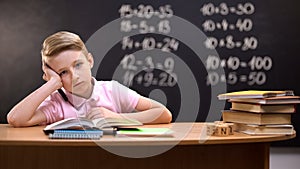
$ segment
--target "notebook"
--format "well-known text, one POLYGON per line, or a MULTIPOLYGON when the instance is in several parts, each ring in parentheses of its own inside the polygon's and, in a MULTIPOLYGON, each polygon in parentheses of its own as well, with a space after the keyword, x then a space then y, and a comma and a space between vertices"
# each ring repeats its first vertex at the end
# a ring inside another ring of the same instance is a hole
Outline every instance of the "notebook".
POLYGON ((101 130, 80 130, 66 129, 62 129, 60 130, 53 130, 53 133, 50 133, 49 136, 50 139, 100 139, 102 137, 103 133, 103 131, 101 130))

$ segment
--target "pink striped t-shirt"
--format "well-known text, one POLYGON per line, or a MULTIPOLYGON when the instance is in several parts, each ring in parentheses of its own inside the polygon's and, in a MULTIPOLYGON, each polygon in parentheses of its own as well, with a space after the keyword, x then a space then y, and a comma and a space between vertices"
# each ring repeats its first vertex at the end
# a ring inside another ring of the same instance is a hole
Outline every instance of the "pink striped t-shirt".
POLYGON ((66 118, 75 117, 85 117, 90 110, 95 107, 103 107, 108 109, 114 112, 121 113, 128 113, 133 112, 138 102, 140 96, 136 91, 132 90, 127 87, 122 85, 116 81, 96 81, 93 77, 94 84, 94 88, 91 97, 88 99, 73 95, 69 92, 65 92, 70 102, 65 101, 60 95, 57 91, 53 93, 47 98, 42 102, 38 109, 45 113, 47 119, 46 123, 49 124, 66 118))

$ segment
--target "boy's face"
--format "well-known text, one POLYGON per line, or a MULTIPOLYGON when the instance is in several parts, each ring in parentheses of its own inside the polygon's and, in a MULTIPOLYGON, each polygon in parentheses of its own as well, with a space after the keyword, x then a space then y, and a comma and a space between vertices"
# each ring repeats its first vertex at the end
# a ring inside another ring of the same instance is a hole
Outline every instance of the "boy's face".
POLYGON ((47 62, 52 69, 60 75, 63 85, 64 89, 74 94, 82 97, 89 98, 92 92, 93 88, 92 81, 91 68, 93 65, 93 59, 90 53, 86 57, 82 52, 82 51, 71 50, 67 50, 62 52, 57 55, 47 59, 47 62))

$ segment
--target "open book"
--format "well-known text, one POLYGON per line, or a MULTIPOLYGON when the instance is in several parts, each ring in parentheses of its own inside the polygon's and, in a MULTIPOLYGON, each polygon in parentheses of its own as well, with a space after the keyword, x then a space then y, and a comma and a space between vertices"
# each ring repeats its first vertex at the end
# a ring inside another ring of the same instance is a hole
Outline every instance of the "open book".
POLYGON ((44 129, 44 132, 56 130, 61 129, 98 129, 113 128, 118 127, 135 126, 139 126, 143 125, 142 123, 138 121, 133 119, 123 118, 100 118, 92 120, 85 118, 68 118, 51 124, 46 126, 44 129))

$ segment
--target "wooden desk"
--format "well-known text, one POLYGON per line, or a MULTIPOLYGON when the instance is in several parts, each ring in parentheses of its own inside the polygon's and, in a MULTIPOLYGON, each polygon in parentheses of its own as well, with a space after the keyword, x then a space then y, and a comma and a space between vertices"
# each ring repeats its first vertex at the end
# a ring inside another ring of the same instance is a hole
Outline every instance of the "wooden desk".
POLYGON ((50 168, 82 168, 89 169, 94 168, 139 169, 149 168, 162 169, 168 168, 173 169, 177 168, 188 169, 201 168, 210 169, 269 169, 269 142, 291 139, 296 135, 284 136, 286 135, 260 136, 250 136, 236 132, 233 136, 225 137, 204 137, 200 134, 203 128, 203 123, 178 123, 174 124, 151 125, 146 127, 171 127, 175 132, 174 137, 154 138, 132 138, 105 136, 96 142, 89 140, 51 140, 42 132, 43 126, 23 128, 14 128, 6 124, 0 124, 0 168, 6 169, 15 168, 41 168, 45 169, 50 168), (143 158, 129 158, 113 154, 106 150, 111 148, 129 151, 135 149, 146 150, 150 152, 155 150, 163 149, 167 147, 171 147, 168 151, 151 157, 143 158))

